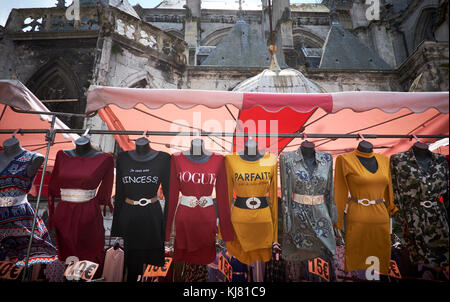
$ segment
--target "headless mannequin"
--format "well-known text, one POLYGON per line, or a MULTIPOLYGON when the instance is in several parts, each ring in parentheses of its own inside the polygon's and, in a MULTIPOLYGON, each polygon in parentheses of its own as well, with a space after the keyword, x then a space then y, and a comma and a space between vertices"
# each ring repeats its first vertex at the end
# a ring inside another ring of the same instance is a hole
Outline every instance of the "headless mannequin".
MULTIPOLYGON (((369 158, 361 157, 357 156, 362 165, 369 171, 372 173, 376 173, 378 169, 378 164, 376 159, 375 156, 369 158)), ((359 143, 357 150, 363 153, 369 153, 373 152, 373 145, 369 142, 365 140, 364 140, 359 143)))
POLYGON ((421 167, 427 172, 429 168, 431 163, 431 155, 427 145, 425 143, 417 142, 412 146, 412 149, 416 160, 421 167))
POLYGON ((75 141, 75 145, 76 145, 75 149, 67 150, 64 151, 71 156, 75 157, 79 156, 80 157, 92 157, 102 153, 92 148, 89 137, 83 136, 81 137, 75 141))
POLYGON ((303 159, 311 175, 314 170, 316 166, 315 153, 315 147, 314 143, 310 142, 306 140, 301 144, 300 149, 302 153, 303 159))
POLYGON ((135 160, 140 161, 147 161, 151 160, 156 157, 159 153, 159 152, 150 148, 149 140, 144 137, 140 137, 142 138, 137 139, 135 143, 135 150, 132 150, 128 152, 130 156, 131 157, 135 160))
MULTIPOLYGON (((13 136, 13 137, 4 141, 3 146, 4 150, 0 151, 0 171, 3 171, 12 160, 21 153, 25 150, 21 146, 19 141, 13 136)), ((35 176, 38 170, 41 166, 45 158, 41 155, 39 153, 33 160, 29 166, 28 165, 27 174, 30 178, 35 176)))
POLYGON ((210 152, 204 148, 204 142, 201 138, 196 138, 191 141, 191 149, 184 152, 183 153, 190 161, 198 163, 203 163, 208 161, 211 156, 211 152, 210 152))
POLYGON ((265 153, 258 150, 257 142, 252 139, 248 139, 244 144, 244 153, 239 155, 241 158, 247 161, 256 161, 263 157, 265 153))

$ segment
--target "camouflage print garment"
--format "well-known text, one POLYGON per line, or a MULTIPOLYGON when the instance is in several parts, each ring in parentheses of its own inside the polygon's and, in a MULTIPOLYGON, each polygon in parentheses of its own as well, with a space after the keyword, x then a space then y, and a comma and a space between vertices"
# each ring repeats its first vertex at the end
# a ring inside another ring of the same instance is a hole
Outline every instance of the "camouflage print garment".
POLYGON ((449 181, 448 183, 449 171, 448 163, 444 155, 429 152, 433 158, 429 168, 426 172, 417 162, 413 152, 411 149, 405 152, 392 155, 390 161, 393 184, 395 202, 399 209, 397 216, 401 221, 405 240, 407 245, 412 263, 421 263, 436 266, 449 266, 449 229, 447 213, 441 197, 448 191, 449 181), (428 208, 419 203, 423 201, 437 202, 428 208))

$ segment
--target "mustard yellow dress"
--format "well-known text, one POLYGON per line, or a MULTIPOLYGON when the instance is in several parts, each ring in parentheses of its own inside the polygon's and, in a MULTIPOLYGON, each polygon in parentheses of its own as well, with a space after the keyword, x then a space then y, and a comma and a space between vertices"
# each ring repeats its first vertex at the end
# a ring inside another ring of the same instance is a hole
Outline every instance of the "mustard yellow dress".
POLYGON ((249 265, 255 261, 261 261, 266 262, 270 260, 272 253, 272 243, 277 241, 278 225, 277 166, 277 158, 274 154, 266 153, 259 161, 247 161, 241 158, 238 154, 235 153, 225 156, 225 161, 229 199, 231 210, 231 217, 234 233, 234 240, 225 243, 229 254, 235 257, 241 262, 249 265), (233 190, 236 197, 259 197, 268 196, 267 199, 269 206, 262 208, 251 209, 234 206, 233 201, 233 190))
POLYGON ((390 224, 390 217, 398 210, 394 203, 392 181, 388 156, 374 153, 364 153, 356 150, 351 153, 340 155, 336 158, 335 171, 335 203, 337 208, 338 216, 336 227, 345 231, 345 271, 363 270, 374 268, 368 257, 373 256, 378 257, 379 261, 381 274, 388 274, 391 251, 390 224), (376 172, 372 173, 365 168, 356 156, 368 158, 375 156, 379 167, 376 172), (349 201, 349 196, 359 199, 375 200, 383 198, 385 202, 366 206, 353 201, 349 201), (347 203, 349 208, 344 216, 347 203))

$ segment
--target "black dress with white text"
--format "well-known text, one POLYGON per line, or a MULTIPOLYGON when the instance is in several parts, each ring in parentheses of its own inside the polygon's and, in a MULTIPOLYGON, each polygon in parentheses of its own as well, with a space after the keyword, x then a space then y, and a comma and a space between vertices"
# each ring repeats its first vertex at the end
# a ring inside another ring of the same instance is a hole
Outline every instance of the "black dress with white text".
POLYGON ((160 266, 164 264, 165 253, 164 248, 166 218, 169 201, 170 154, 163 152, 159 152, 153 159, 146 161, 138 161, 132 158, 127 151, 118 154, 116 165, 116 187, 113 220, 111 232, 111 236, 123 237, 124 241, 124 246, 126 255, 130 256, 134 255, 134 262, 149 264, 160 266), (149 203, 144 206, 138 205, 132 205, 125 202, 126 198, 137 201, 143 198, 149 199, 157 196, 160 185, 164 196, 164 210, 159 200, 153 203, 149 203))

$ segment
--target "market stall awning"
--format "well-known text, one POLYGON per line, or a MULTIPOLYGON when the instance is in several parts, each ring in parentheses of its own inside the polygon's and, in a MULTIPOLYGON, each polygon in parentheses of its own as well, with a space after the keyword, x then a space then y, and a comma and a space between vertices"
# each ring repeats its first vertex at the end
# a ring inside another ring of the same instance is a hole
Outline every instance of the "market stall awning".
MULTIPOLYGON (((173 131, 187 132, 200 129, 204 131, 222 132, 246 131, 252 134, 252 122, 257 126, 257 133, 283 133, 284 129, 290 128, 290 132, 341 134, 353 133, 372 134, 413 134, 448 135, 448 113, 449 107, 448 92, 386 92, 364 91, 326 93, 271 93, 174 89, 152 89, 93 86, 89 89, 86 114, 96 111, 112 130, 173 131), (270 126, 271 120, 276 126, 270 126)), ((188 149, 190 137, 179 137, 159 136, 150 138, 153 148, 169 152, 188 149)), ((309 139, 316 142, 317 150, 325 150, 333 154, 343 153, 353 149, 358 144, 354 140, 348 139, 325 140, 321 139, 309 139)), ((390 154, 406 150, 413 143, 407 139, 377 139, 372 141, 379 153, 390 154)), ((299 138, 292 140, 288 139, 286 144, 276 139, 263 138, 259 139, 260 148, 273 152, 298 148, 299 138)), ((209 149, 223 153, 230 153, 236 145, 242 145, 228 137, 208 137, 205 141, 209 149)), ((134 140, 139 136, 116 135, 115 137, 122 149, 129 150, 134 148, 134 140)), ((424 141, 436 141, 430 138, 424 141)))
MULTIPOLYGON (((49 111, 36 96, 25 87, 21 82, 12 80, 0 80, 0 129, 50 129, 51 116, 42 114, 19 113, 12 110, 11 106, 21 110, 47 112, 49 111)), ((73 134, 63 134, 57 133, 54 142, 50 149, 47 167, 47 172, 51 171, 53 167, 57 151, 63 149, 74 149, 74 141, 80 136, 73 134)), ((47 144, 44 133, 28 134, 16 134, 16 138, 20 141, 22 148, 45 155, 47 144)), ((69 129, 61 120, 56 117, 55 124, 55 129, 69 129)), ((11 138, 11 134, 0 134, 0 142, 4 142, 7 139, 11 138)), ((36 178, 35 184, 40 182, 40 171, 36 178)), ((31 193, 33 194, 37 192, 36 187, 34 187, 31 193)), ((45 186, 43 192, 45 196, 45 186)))

